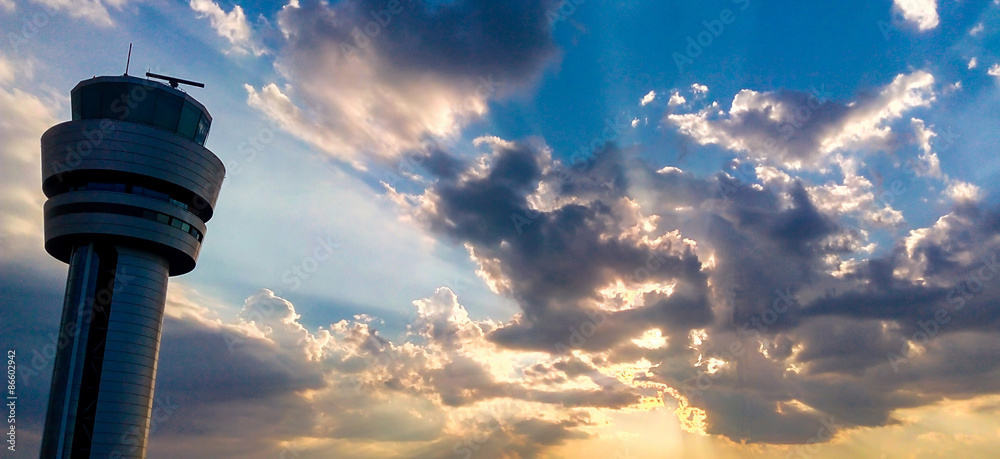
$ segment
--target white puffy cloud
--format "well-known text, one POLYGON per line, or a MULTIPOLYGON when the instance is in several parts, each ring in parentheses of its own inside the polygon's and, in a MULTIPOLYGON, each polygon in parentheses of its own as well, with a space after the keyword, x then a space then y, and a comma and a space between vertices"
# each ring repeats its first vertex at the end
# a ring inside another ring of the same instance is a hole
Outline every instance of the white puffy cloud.
POLYGON ((872 100, 860 102, 851 108, 836 130, 821 141, 821 148, 827 152, 843 148, 874 142, 879 143, 888 141, 891 133, 888 123, 897 120, 906 112, 916 107, 928 107, 936 98, 933 87, 935 79, 932 74, 924 71, 917 71, 907 75, 899 75, 872 100))
POLYGON ((903 214, 879 196, 885 192, 880 183, 875 187, 868 178, 858 174, 856 162, 842 157, 839 162, 844 176, 842 183, 830 182, 820 185, 808 187, 810 194, 818 208, 831 215, 837 215, 841 216, 854 215, 867 227, 875 228, 884 227, 895 227, 904 223, 903 214))
POLYGON ((222 37, 229 41, 234 51, 244 54, 252 51, 256 55, 260 55, 266 52, 255 44, 251 28, 240 5, 235 5, 228 14, 216 3, 210 0, 190 0, 189 6, 196 12, 199 18, 208 18, 213 29, 222 37))
POLYGON ((792 92, 761 92, 745 89, 735 95, 728 112, 721 110, 715 102, 696 113, 668 114, 665 120, 701 144, 717 144, 734 151, 746 152, 756 157, 773 158, 797 167, 819 164, 832 153, 845 150, 891 148, 895 137, 890 125, 914 108, 929 106, 936 100, 933 75, 924 71, 916 71, 910 74, 901 74, 872 97, 842 105, 820 99, 818 95, 792 92))
POLYGON ((676 91, 672 93, 670 98, 668 102, 668 107, 673 107, 687 103, 686 99, 676 91))
POLYGON ((983 194, 981 189, 977 186, 973 184, 959 180, 953 180, 949 182, 944 194, 956 202, 962 202, 977 201, 982 198, 983 194))
POLYGON ((644 96, 643 97, 640 102, 642 106, 644 106, 650 103, 655 99, 657 95, 655 91, 652 90, 644 96))
POLYGON ((894 8, 901 13, 905 19, 916 24, 921 31, 932 29, 939 25, 939 19, 937 9, 937 0, 894 0, 894 8))
POLYGON ((994 65, 990 67, 987 72, 987 74, 996 78, 998 83, 1000 83, 1000 64, 994 64, 994 65))
POLYGON ((930 128, 926 126, 923 120, 912 118, 911 122, 917 142, 922 151, 919 158, 922 163, 921 167, 917 168, 918 174, 940 179, 945 177, 940 166, 940 160, 937 154, 933 151, 930 140, 938 135, 930 128))

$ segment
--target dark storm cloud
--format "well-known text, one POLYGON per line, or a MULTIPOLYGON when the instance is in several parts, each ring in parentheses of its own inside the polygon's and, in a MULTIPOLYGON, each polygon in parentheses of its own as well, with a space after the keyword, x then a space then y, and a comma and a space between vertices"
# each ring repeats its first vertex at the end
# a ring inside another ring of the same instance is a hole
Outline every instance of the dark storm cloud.
POLYGON ((332 3, 308 0, 281 8, 278 23, 284 41, 276 47, 275 68, 288 84, 267 83, 259 88, 247 85, 248 103, 268 115, 284 129, 332 155, 351 161, 356 167, 363 168, 375 161, 395 160, 404 153, 426 148, 425 141, 453 137, 464 125, 488 112, 490 101, 506 98, 532 85, 559 55, 545 14, 550 6, 546 1, 497 2, 481 0, 434 2, 419 0, 351 0, 332 3))
MULTIPOLYGON (((809 320, 796 329, 794 333, 798 340, 795 344, 804 346, 794 359, 798 362, 809 363, 809 374, 838 373, 860 376, 867 368, 884 364, 889 353, 899 351, 905 343, 903 336, 897 333, 887 333, 878 321, 844 320, 809 320)), ((789 345, 794 342, 788 339, 785 343, 789 345)), ((786 350, 785 357, 791 355, 786 350)))
MULTIPOLYGON (((513 146, 496 146, 488 171, 482 177, 471 172, 451 180, 441 176, 429 192, 434 195, 435 212, 423 216, 431 228, 448 235, 458 242, 472 244, 477 258, 486 260, 499 259, 503 277, 511 284, 510 294, 523 306, 523 318, 492 333, 491 338, 512 347, 551 350, 558 344, 566 345, 574 340, 572 325, 608 320, 597 333, 580 345, 590 349, 607 348, 627 337, 656 325, 682 333, 693 327, 710 322, 712 314, 707 304, 705 278, 697 255, 683 247, 658 247, 618 238, 623 210, 620 203, 625 186, 623 169, 616 161, 601 158, 590 167, 598 179, 605 177, 618 186, 603 187, 600 180, 580 181, 580 172, 546 166, 548 172, 543 173, 542 156, 529 145, 517 144, 513 146), (633 285, 644 281, 674 279, 683 284, 671 298, 650 298, 650 305, 638 311, 611 313, 596 310, 594 304, 599 296, 597 290, 617 280, 633 285), (569 191, 601 198, 587 203, 570 204, 545 213, 528 205, 528 195, 534 192, 543 180, 560 186, 564 195, 569 191)), ((617 153, 610 151, 604 157, 615 158, 617 153)))
POLYGON ((305 359, 268 351, 268 346, 259 340, 245 340, 238 344, 239 352, 234 352, 232 337, 222 333, 214 333, 197 324, 176 320, 167 320, 163 327, 170 332, 162 347, 160 355, 163 362, 157 376, 158 387, 170 393, 176 393, 179 398, 197 400, 201 403, 213 403, 264 398, 311 389, 324 387, 322 373, 306 364, 305 359))
POLYGON ((590 434, 580 431, 578 427, 594 425, 586 413, 572 415, 569 419, 559 420, 536 418, 526 418, 514 419, 500 423, 497 418, 471 426, 475 433, 462 437, 446 438, 422 448, 417 453, 407 456, 413 459, 445 459, 483 457, 513 457, 520 458, 539 457, 547 447, 563 444, 569 440, 590 438, 590 434))
POLYGON ((609 380, 590 374, 595 383, 603 383, 603 387, 597 390, 577 389, 546 391, 526 388, 519 383, 498 382, 483 368, 482 364, 468 357, 460 356, 452 356, 451 361, 439 370, 428 370, 422 375, 433 389, 430 393, 438 395, 445 406, 467 406, 481 401, 499 398, 505 398, 536 402, 565 407, 591 407, 619 409, 629 406, 639 401, 639 397, 634 391, 615 380, 609 380))
POLYGON ((420 155, 418 160, 415 161, 432 175, 447 180, 451 180, 461 172, 463 165, 459 159, 452 156, 441 148, 436 146, 428 150, 427 154, 420 155))
MULTIPOLYGON (((582 165, 566 166, 525 144, 496 143, 492 152, 462 172, 441 174, 421 199, 430 204, 414 211, 430 229, 468 247, 503 292, 518 302, 523 314, 493 330, 488 339, 505 347, 559 353, 569 348, 607 355, 609 360, 594 359, 595 366, 646 359, 659 364, 643 378, 681 389, 692 405, 707 411, 708 432, 747 442, 802 443, 827 440, 835 429, 894 424, 893 410, 922 406, 943 398, 997 392, 995 385, 960 374, 996 375, 998 363, 988 352, 966 352, 972 342, 989 349, 999 344, 987 331, 996 332, 1000 287, 969 292, 969 275, 990 263, 974 258, 994 253, 997 212, 972 203, 958 206, 940 225, 909 235, 885 256, 864 260, 839 277, 832 275, 828 257, 851 254, 844 244, 830 241, 857 233, 837 215, 824 212, 801 180, 761 187, 740 185, 724 175, 702 179, 678 170, 656 170, 613 149, 582 165), (622 236, 630 227, 620 201, 627 196, 642 196, 644 213, 659 216, 650 238, 679 228, 698 243, 698 254, 684 247, 653 247, 622 236), (600 290, 620 280, 630 289, 638 286, 634 273, 652 257, 657 263, 644 280, 677 282, 672 294, 642 293, 643 307, 614 312, 599 309, 600 290), (903 353, 951 296, 968 304, 964 312, 950 310, 947 323, 936 324, 925 355, 907 354, 893 364, 890 356, 903 353), (660 349, 643 349, 629 342, 651 328, 660 329, 670 344, 660 349), (704 328, 708 335, 697 351, 688 347, 688 330, 704 328), (706 373, 705 359, 718 356, 729 363, 713 374, 706 373), (532 200, 563 202, 539 212, 527 203, 532 200), (713 253, 713 268, 705 270, 704 253, 713 253), (929 280, 918 283, 900 272, 929 280), (802 403, 817 411, 802 411, 796 403, 802 403)), ((550 385, 588 375, 588 365, 567 360, 554 365, 536 365, 524 371, 527 376, 550 385)), ((591 403, 599 404, 593 394, 581 394, 591 403)))
POLYGON ((809 304, 805 311, 806 315, 836 315, 863 318, 886 319, 914 319, 923 315, 932 314, 935 309, 945 304, 947 290, 939 288, 923 288, 916 286, 896 286, 883 290, 874 290, 854 291, 831 297, 824 297, 809 304))
POLYGON ((514 433, 518 435, 522 435, 534 443, 541 445, 552 445, 559 444, 568 439, 581 439, 588 438, 589 435, 573 428, 581 423, 571 420, 567 420, 556 422, 552 422, 539 419, 528 419, 514 424, 514 433))
MULTIPOLYGON (((337 9, 347 13, 348 19, 333 18, 332 28, 312 29, 316 33, 331 33, 335 39, 343 40, 345 35, 350 36, 350 43, 358 45, 364 42, 355 40, 350 27, 357 26, 361 28, 371 21, 390 19, 372 43, 383 57, 402 69, 439 72, 444 74, 482 76, 491 75, 501 80, 522 80, 529 77, 542 62, 555 53, 556 49, 550 35, 550 29, 546 13, 549 2, 534 0, 519 0, 503 2, 484 0, 465 0, 441 3, 418 0, 404 0, 393 2, 382 0, 356 0, 338 4, 337 9)), ((314 2, 305 2, 303 14, 309 14, 312 9, 308 4, 314 2)))
POLYGON ((775 400, 769 400, 752 391, 722 389, 707 392, 702 406, 710 413, 708 419, 708 433, 726 436, 735 442, 760 443, 793 444, 804 443, 814 438, 818 441, 828 441, 837 430, 836 419, 803 412, 787 406, 779 412, 776 406, 775 400))
POLYGON ((457 406, 466 405, 481 400, 499 397, 506 395, 503 385, 496 383, 481 364, 468 357, 456 356, 442 368, 430 372, 426 376, 435 387, 435 392, 439 394, 444 404, 448 406, 457 406))
POLYGON ((845 425, 870 426, 880 426, 900 423, 891 417, 891 412, 896 409, 920 406, 932 402, 929 398, 917 394, 891 390, 887 391, 869 384, 862 384, 856 379, 817 379, 803 380, 801 400, 805 403, 833 416, 845 425))
POLYGON ((963 204, 948 215, 944 225, 933 227, 921 237, 912 234, 909 248, 900 247, 890 255, 869 260, 848 280, 861 282, 867 287, 847 290, 839 294, 816 299, 808 304, 802 311, 806 316, 833 316, 890 320, 897 321, 907 335, 932 327, 936 333, 947 333, 969 329, 1000 331, 1000 244, 995 240, 1000 231, 996 224, 999 208, 963 204), (933 282, 919 283, 893 276, 893 272, 901 269, 914 270, 933 282), (920 328, 920 323, 930 324, 920 328))
POLYGON ((23 263, 0 257, 0 330, 0 344, 5 351, 15 350, 17 405, 16 410, 17 432, 17 447, 24 451, 37 451, 40 446, 56 348, 71 341, 60 337, 59 330, 67 266, 53 259, 46 259, 39 265, 23 263))

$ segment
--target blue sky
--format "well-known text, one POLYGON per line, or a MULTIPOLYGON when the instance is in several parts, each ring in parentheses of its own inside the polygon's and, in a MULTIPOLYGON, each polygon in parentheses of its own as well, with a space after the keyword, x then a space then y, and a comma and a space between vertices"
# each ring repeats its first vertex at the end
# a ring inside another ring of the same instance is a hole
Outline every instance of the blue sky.
MULTIPOLYGON (((207 145, 227 166, 227 177, 195 271, 171 280, 157 389, 165 417, 152 432, 149 457, 471 457, 657 457, 670 453, 719 457, 899 457, 978 456, 996 450, 1000 431, 1000 285, 986 276, 1000 250, 1000 163, 994 158, 1000 137, 1000 4, 986 1, 910 0, 820 3, 748 0, 681 2, 351 0, 268 2, 133 0, 0 0, 0 274, 0 342, 26 356, 44 348, 58 324, 66 267, 43 251, 38 139, 47 127, 69 119, 69 90, 82 78, 123 73, 129 43, 133 44, 130 75, 151 71, 204 82, 205 89, 187 88, 215 117, 207 145)), ((51 362, 42 358, 23 389, 19 455, 37 452, 51 362)))

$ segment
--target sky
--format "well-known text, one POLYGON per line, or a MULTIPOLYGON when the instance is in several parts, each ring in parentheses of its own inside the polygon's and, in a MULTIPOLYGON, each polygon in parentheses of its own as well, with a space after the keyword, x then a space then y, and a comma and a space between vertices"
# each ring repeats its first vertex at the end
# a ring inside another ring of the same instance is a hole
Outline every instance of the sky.
POLYGON ((69 91, 80 79, 123 74, 131 42, 130 75, 151 71, 206 83, 204 88, 184 88, 214 115, 207 146, 226 164, 227 174, 195 271, 170 279, 158 371, 148 457, 328 458, 805 457, 920 458, 993 456, 1000 447, 1000 165, 1000 0, 910 0, 807 2, 778 0, 628 1, 348 0, 334 1, 0 0, 0 345, 18 354, 17 458, 38 456, 67 268, 43 250, 39 137, 48 127, 70 119, 69 91))

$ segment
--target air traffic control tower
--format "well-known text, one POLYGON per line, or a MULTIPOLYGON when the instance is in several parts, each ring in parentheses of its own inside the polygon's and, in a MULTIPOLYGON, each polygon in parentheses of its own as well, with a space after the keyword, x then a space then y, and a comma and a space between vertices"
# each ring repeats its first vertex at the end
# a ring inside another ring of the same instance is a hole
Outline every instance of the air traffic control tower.
POLYGON ((129 76, 101 76, 80 82, 71 92, 72 120, 52 127, 41 138, 43 190, 48 199, 44 206, 45 249, 50 255, 69 265, 60 329, 40 456, 44 458, 144 458, 146 453, 168 277, 193 271, 225 174, 223 163, 204 146, 212 119, 203 105, 177 87, 177 83, 204 85, 149 73, 171 84, 129 76))

